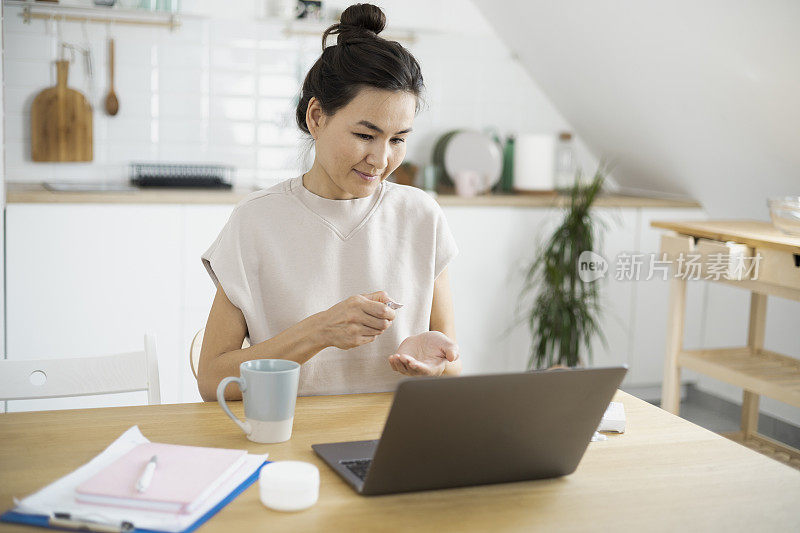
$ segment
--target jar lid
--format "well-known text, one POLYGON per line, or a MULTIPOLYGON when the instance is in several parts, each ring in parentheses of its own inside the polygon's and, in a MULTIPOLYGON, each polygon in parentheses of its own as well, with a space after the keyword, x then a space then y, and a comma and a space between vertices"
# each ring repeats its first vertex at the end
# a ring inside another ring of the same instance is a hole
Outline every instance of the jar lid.
POLYGON ((305 509, 317 502, 319 490, 319 470, 314 464, 298 461, 276 461, 262 467, 259 478, 261 500, 264 505, 270 508, 281 511, 295 511, 305 509))

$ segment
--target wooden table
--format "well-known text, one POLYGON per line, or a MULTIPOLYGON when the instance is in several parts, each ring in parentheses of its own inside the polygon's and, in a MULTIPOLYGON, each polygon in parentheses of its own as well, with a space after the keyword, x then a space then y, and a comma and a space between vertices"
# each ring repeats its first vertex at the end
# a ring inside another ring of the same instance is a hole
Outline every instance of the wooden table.
POLYGON ((710 221, 655 221, 650 225, 672 231, 662 236, 661 251, 674 262, 681 256, 699 255, 705 268, 715 254, 723 254, 737 247, 751 257, 761 256, 757 266, 748 274, 728 279, 703 272, 700 278, 732 285, 751 292, 747 346, 715 349, 687 350, 683 348, 683 335, 686 300, 686 278, 675 276, 671 277, 664 378, 661 407, 676 415, 679 411, 680 368, 687 368, 743 388, 741 431, 727 436, 800 467, 800 450, 791 447, 758 434, 759 396, 765 395, 800 408, 800 360, 764 349, 765 327, 768 295, 800 301, 800 237, 785 234, 767 222, 743 220, 710 221))
MULTIPOLYGON (((298 398, 292 440, 282 444, 262 445, 249 442, 215 403, 0 414, 0 505, 4 510, 12 507, 12 496, 23 497, 90 460, 125 430, 137 423, 145 436, 154 441, 190 445, 242 448, 261 453, 268 451, 272 460, 291 459, 316 463, 321 473, 320 500, 312 509, 297 513, 280 513, 266 509, 259 501, 257 484, 247 490, 202 527, 200 532, 279 531, 530 531, 536 528, 548 531, 615 529, 638 531, 715 530, 800 531, 800 472, 619 391, 615 399, 624 403, 627 415, 627 433, 609 436, 609 441, 591 443, 576 472, 564 478, 375 497, 358 496, 310 450, 311 443, 378 438, 391 402, 390 393, 298 398)), ((2 524, 0 530, 26 532, 32 528, 2 524)), ((234 402, 231 410, 242 416, 242 404, 234 402)))

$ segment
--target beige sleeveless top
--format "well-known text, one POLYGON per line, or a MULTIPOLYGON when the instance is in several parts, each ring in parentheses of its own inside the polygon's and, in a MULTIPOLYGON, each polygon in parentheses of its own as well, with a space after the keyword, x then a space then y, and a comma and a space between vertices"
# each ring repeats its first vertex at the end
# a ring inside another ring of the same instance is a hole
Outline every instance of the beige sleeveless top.
POLYGON ((213 281, 224 290, 230 301, 243 312, 252 345, 264 341, 311 315, 324 310, 353 295, 382 290, 405 307, 396 311, 396 319, 375 341, 349 350, 327 347, 301 366, 299 395, 311 395, 390 391, 403 376, 391 369, 387 359, 406 337, 429 330, 434 281, 459 251, 439 204, 421 189, 385 181, 372 196, 348 200, 331 200, 316 195, 305 189, 300 176, 249 195, 238 204, 217 238, 201 258, 213 281))

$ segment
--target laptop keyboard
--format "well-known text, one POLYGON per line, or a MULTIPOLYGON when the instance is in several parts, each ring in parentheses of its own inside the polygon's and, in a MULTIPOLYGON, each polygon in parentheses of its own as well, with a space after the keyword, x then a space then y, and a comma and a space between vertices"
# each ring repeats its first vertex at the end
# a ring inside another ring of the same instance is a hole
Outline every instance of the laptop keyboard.
POLYGON ((357 477, 363 481, 365 480, 369 467, 371 463, 371 459, 358 459, 356 460, 352 460, 340 461, 340 465, 341 464, 346 467, 357 477))

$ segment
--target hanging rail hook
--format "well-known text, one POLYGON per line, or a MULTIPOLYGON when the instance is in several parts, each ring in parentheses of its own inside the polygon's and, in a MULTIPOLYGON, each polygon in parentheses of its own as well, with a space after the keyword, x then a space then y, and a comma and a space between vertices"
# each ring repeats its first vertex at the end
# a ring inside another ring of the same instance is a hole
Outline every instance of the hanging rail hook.
POLYGON ((124 24, 129 23, 148 24, 163 27, 167 27, 172 31, 177 30, 182 24, 180 14, 176 12, 169 13, 167 20, 136 20, 129 22, 128 19, 102 18, 87 15, 81 20, 80 15, 67 15, 63 13, 49 12, 34 13, 32 6, 26 5, 22 9, 19 15, 23 20, 23 24, 31 25, 33 18, 41 18, 46 20, 49 16, 50 21, 56 21, 60 23, 67 21, 73 21, 85 23, 94 22, 105 23, 108 29, 113 24, 118 22, 124 24))
POLYGON ((58 42, 59 50, 59 59, 62 60, 64 59, 64 53, 63 46, 64 42, 63 37, 63 29, 62 25, 64 19, 60 20, 53 15, 54 22, 56 27, 56 34, 58 42))

